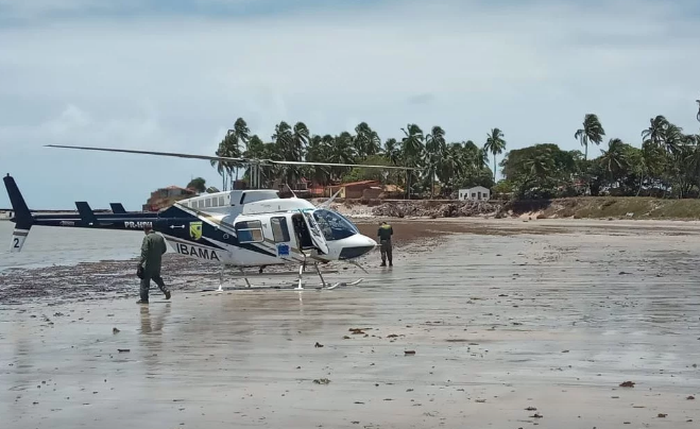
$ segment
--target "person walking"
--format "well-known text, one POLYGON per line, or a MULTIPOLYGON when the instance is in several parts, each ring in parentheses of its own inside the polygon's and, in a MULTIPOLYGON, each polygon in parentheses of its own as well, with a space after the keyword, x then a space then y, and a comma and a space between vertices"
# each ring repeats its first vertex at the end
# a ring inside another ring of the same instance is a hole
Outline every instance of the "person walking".
POLYGON ((162 256, 167 250, 165 241, 163 237, 155 232, 152 227, 148 225, 144 227, 145 236, 142 242, 140 259, 138 264, 137 275, 141 278, 140 289, 140 299, 137 304, 149 304, 149 292, 151 279, 155 282, 164 294, 166 299, 170 299, 171 293, 165 285, 161 275, 161 268, 162 256))
POLYGON ((381 256, 382 262, 380 266, 385 267, 388 258, 389 266, 393 266, 392 242, 391 238, 393 234, 393 229, 391 225, 384 221, 382 221, 378 230, 377 234, 380 242, 380 246, 381 256))

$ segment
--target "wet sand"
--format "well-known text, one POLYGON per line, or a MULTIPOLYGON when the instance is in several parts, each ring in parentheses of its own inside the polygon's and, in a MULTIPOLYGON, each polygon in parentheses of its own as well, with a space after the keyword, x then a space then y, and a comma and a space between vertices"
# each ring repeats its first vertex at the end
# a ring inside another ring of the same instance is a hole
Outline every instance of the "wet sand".
MULTIPOLYGON (((367 258, 368 276, 353 267, 330 279, 366 278, 360 285, 328 291, 268 290, 209 292, 216 274, 198 282, 192 265, 183 265, 188 283, 177 283, 170 302, 155 298, 149 307, 137 307, 133 275, 125 271, 122 288, 82 297, 40 296, 0 307, 0 413, 5 428, 124 427, 184 428, 269 427, 427 428, 431 427, 552 428, 634 428, 697 427, 700 417, 700 273, 700 223, 449 220, 440 222, 392 221, 403 250, 398 251, 394 269, 377 268, 377 253, 367 258), (634 387, 619 387, 625 381, 635 382, 634 387)), ((362 230, 374 231, 376 223, 361 225, 362 230)))

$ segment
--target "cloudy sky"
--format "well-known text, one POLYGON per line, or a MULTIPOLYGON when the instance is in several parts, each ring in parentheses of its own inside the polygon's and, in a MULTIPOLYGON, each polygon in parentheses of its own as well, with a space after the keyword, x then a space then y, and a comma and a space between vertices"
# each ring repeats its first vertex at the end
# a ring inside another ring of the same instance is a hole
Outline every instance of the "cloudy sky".
MULTIPOLYGON (((222 181, 208 162, 123 154, 109 154, 42 148, 46 144, 91 145, 211 154, 236 117, 246 118, 252 131, 268 141, 278 121, 304 121, 314 134, 338 133, 366 120, 383 138, 402 136, 400 128, 414 122, 426 130, 436 124, 445 128, 449 141, 473 140, 481 145, 491 127, 503 129, 509 149, 550 141, 570 150, 579 146, 573 136, 587 112, 597 112, 608 134, 639 146, 641 132, 651 117, 661 113, 689 132, 697 132, 695 100, 700 96, 700 4, 697 0, 429 0, 61 0, 0 0, 0 174, 13 174, 31 208, 72 208, 75 200, 87 200, 95 207, 107 207, 109 202, 122 201, 129 210, 139 209, 152 189, 173 184, 185 185, 191 177, 202 176, 218 187, 222 181)), ((1 192, 0 208, 10 206, 5 192, 1 192)))

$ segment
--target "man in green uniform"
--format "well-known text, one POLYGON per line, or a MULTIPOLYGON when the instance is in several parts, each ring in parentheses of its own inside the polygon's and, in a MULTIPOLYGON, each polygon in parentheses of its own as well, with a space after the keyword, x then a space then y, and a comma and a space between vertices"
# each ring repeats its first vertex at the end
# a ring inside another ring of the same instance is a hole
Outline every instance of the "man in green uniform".
POLYGON ((383 221, 380 226, 378 230, 378 236, 380 243, 381 256, 382 262, 380 266, 385 266, 388 258, 389 266, 393 266, 392 245, 391 238, 393 234, 392 226, 383 221))
POLYGON ((149 298, 150 280, 153 279, 160 289, 165 295, 165 299, 170 299, 171 293, 166 287, 160 275, 162 256, 166 251, 166 244, 164 238, 153 230, 149 225, 143 229, 146 235, 143 240, 141 248, 141 254, 138 267, 141 273, 140 294, 140 300, 136 303, 141 304, 148 304, 149 298))

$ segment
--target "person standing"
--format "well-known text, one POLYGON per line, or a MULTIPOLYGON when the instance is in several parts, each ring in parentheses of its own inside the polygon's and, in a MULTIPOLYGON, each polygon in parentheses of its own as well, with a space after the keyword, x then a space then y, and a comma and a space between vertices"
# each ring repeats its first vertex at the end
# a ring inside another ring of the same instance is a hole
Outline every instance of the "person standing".
POLYGON ((393 262, 392 245, 391 237, 393 236, 393 229, 391 225, 384 221, 382 221, 378 230, 377 234, 380 242, 380 246, 381 256, 382 262, 380 266, 385 267, 388 258, 389 266, 393 266, 393 262))
POLYGON ((164 294, 166 299, 170 299, 171 295, 164 282, 160 274, 161 268, 162 256, 167 250, 164 238, 153 230, 151 226, 144 226, 145 237, 142 242, 141 251, 137 272, 141 278, 140 289, 140 299, 137 304, 149 304, 149 292, 151 278, 155 282, 164 294))

